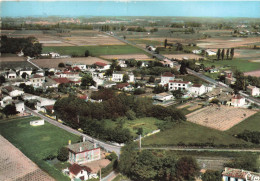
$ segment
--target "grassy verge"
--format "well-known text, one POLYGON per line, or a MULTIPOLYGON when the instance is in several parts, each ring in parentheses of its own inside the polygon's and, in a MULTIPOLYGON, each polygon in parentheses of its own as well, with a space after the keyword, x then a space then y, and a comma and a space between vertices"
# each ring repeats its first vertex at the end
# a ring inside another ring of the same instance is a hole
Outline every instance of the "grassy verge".
POLYGON ((110 55, 132 54, 141 53, 145 53, 142 50, 137 48, 130 45, 110 45, 106 46, 63 46, 65 47, 59 46, 49 46, 43 47, 43 53, 53 52, 57 52, 63 55, 71 55, 75 54, 79 56, 84 56, 86 50, 89 50, 91 56, 110 55))
POLYGON ((171 128, 146 138, 144 138, 143 142, 143 146, 171 146, 176 145, 179 143, 183 143, 187 145, 190 144, 200 144, 211 143, 217 145, 225 145, 236 144, 251 145, 251 144, 239 139, 238 139, 227 133, 202 126, 189 122, 183 122, 171 128))
POLYGON ((69 180, 68 177, 64 176, 60 170, 49 164, 45 161, 43 159, 50 155, 57 155, 57 152, 60 147, 67 145, 69 139, 76 143, 79 139, 79 137, 59 128, 52 125, 47 122, 46 121, 44 125, 35 127, 30 125, 30 120, 36 120, 39 118, 33 117, 21 119, 14 121, 0 123, 0 134, 2 135, 15 146, 19 149, 29 158, 34 162, 42 169, 52 176, 56 180, 64 181, 69 180))

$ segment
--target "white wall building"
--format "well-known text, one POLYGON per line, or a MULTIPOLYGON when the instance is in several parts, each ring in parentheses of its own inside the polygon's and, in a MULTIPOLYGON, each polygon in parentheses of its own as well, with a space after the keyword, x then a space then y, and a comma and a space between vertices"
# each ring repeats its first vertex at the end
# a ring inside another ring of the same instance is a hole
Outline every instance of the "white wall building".
POLYGON ((257 88, 259 87, 249 85, 248 87, 247 85, 247 91, 250 95, 255 96, 259 96, 260 94, 260 88, 257 88))
POLYGON ((122 82, 123 80, 124 73, 122 72, 113 72, 112 77, 112 81, 117 82, 122 82))
POLYGON ((55 104, 56 100, 50 99, 39 97, 35 98, 37 99, 36 109, 39 111, 43 111, 44 113, 44 106, 48 106, 53 105, 55 104))
POLYGON ((174 81, 170 81, 168 85, 168 89, 169 91, 178 90, 188 90, 190 88, 191 84, 191 82, 178 80, 172 80, 174 81))
POLYGON ((129 73, 131 74, 128 74, 129 78, 128 82, 131 83, 135 82, 135 77, 133 73, 129 73))
POLYGON ((163 102, 168 101, 173 99, 173 95, 165 92, 162 93, 158 94, 157 93, 154 97, 153 95, 153 99, 158 101, 163 102))
POLYGON ((22 101, 13 101, 15 105, 16 109, 17 112, 22 113, 23 113, 25 109, 24 102, 22 101))
POLYGON ((206 52, 209 56, 215 56, 217 53, 209 49, 207 49, 206 52))
POLYGON ((44 120, 33 120, 35 121, 30 121, 30 125, 33 126, 45 125, 43 124, 45 123, 44 120))
POLYGON ((17 76, 16 72, 12 71, 11 71, 7 73, 6 78, 9 79, 16 79, 17 77, 17 76))
POLYGON ((246 102, 245 103, 245 98, 244 97, 239 95, 236 95, 232 97, 231 101, 231 105, 235 107, 243 107, 244 106, 246 102))
POLYGON ((42 87, 43 83, 45 83, 45 77, 41 75, 35 74, 29 79, 29 80, 32 86, 36 88, 41 87, 42 87))
POLYGON ((195 84, 191 86, 188 90, 190 93, 196 96, 199 96, 205 93, 206 93, 206 86, 199 84, 195 84))
POLYGON ((169 82, 174 80, 175 76, 170 72, 166 72, 162 75, 161 76, 161 80, 160 84, 163 85, 170 83, 169 82))

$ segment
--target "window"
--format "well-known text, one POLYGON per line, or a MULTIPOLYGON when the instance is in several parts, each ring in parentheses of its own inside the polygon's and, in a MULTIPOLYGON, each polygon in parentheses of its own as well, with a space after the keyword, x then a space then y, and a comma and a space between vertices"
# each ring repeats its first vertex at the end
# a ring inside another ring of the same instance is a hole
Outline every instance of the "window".
POLYGON ((182 85, 185 86, 185 84, 182 85))
POLYGON ((179 87, 181 84, 178 84, 179 87))

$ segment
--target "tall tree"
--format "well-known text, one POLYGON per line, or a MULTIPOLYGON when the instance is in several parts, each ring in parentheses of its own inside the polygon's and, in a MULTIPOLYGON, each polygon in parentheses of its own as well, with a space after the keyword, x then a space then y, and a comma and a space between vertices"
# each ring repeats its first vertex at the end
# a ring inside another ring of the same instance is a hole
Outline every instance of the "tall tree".
POLYGON ((226 58, 228 61, 229 57, 230 51, 231 50, 227 49, 226 54, 226 58))
POLYGON ((218 49, 217 54, 217 60, 221 59, 220 58, 221 51, 222 50, 218 49))
POLYGON ((167 39, 165 39, 164 44, 165 49, 167 46, 167 39))
POLYGON ((222 49, 221 54, 221 59, 224 60, 225 51, 226 50, 222 49))
POLYGON ((3 112, 6 116, 7 118, 9 115, 13 115, 17 114, 16 108, 15 105, 11 104, 7 105, 3 108, 2 112, 3 110, 3 112))
POLYGON ((202 175, 202 181, 222 181, 222 179, 221 172, 218 171, 208 170, 202 175))
POLYGON ((2 74, 0 77, 0 87, 4 82, 5 84, 5 78, 2 74))
POLYGON ((124 74, 123 77, 123 81, 124 83, 128 81, 129 80, 129 76, 126 74, 124 74))
POLYGON ((230 59, 232 60, 234 56, 234 48, 231 48, 230 55, 230 59))
POLYGON ((28 77, 28 74, 25 72, 23 72, 21 76, 24 80, 25 79, 28 77))
POLYGON ((89 50, 86 50, 85 53, 85 57, 88 57, 89 55, 89 50))

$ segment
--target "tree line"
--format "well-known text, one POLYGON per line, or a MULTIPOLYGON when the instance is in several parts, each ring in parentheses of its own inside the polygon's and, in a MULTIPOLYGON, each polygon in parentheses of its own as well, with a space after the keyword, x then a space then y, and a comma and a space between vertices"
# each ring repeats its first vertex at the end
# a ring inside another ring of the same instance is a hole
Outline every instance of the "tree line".
POLYGON ((42 44, 38 43, 37 39, 35 37, 21 38, 10 38, 5 35, 4 35, 2 36, 1 37, 1 45, 0 52, 3 53, 10 53, 15 54, 21 51, 22 50, 24 54, 24 56, 37 57, 39 57, 42 51, 42 44))
POLYGON ((226 60, 232 60, 234 56, 234 50, 235 52, 234 48, 230 48, 232 49, 227 49, 225 52, 225 49, 218 49, 217 54, 216 52, 217 60, 220 60, 221 57, 221 60, 224 60, 226 55, 226 60))

